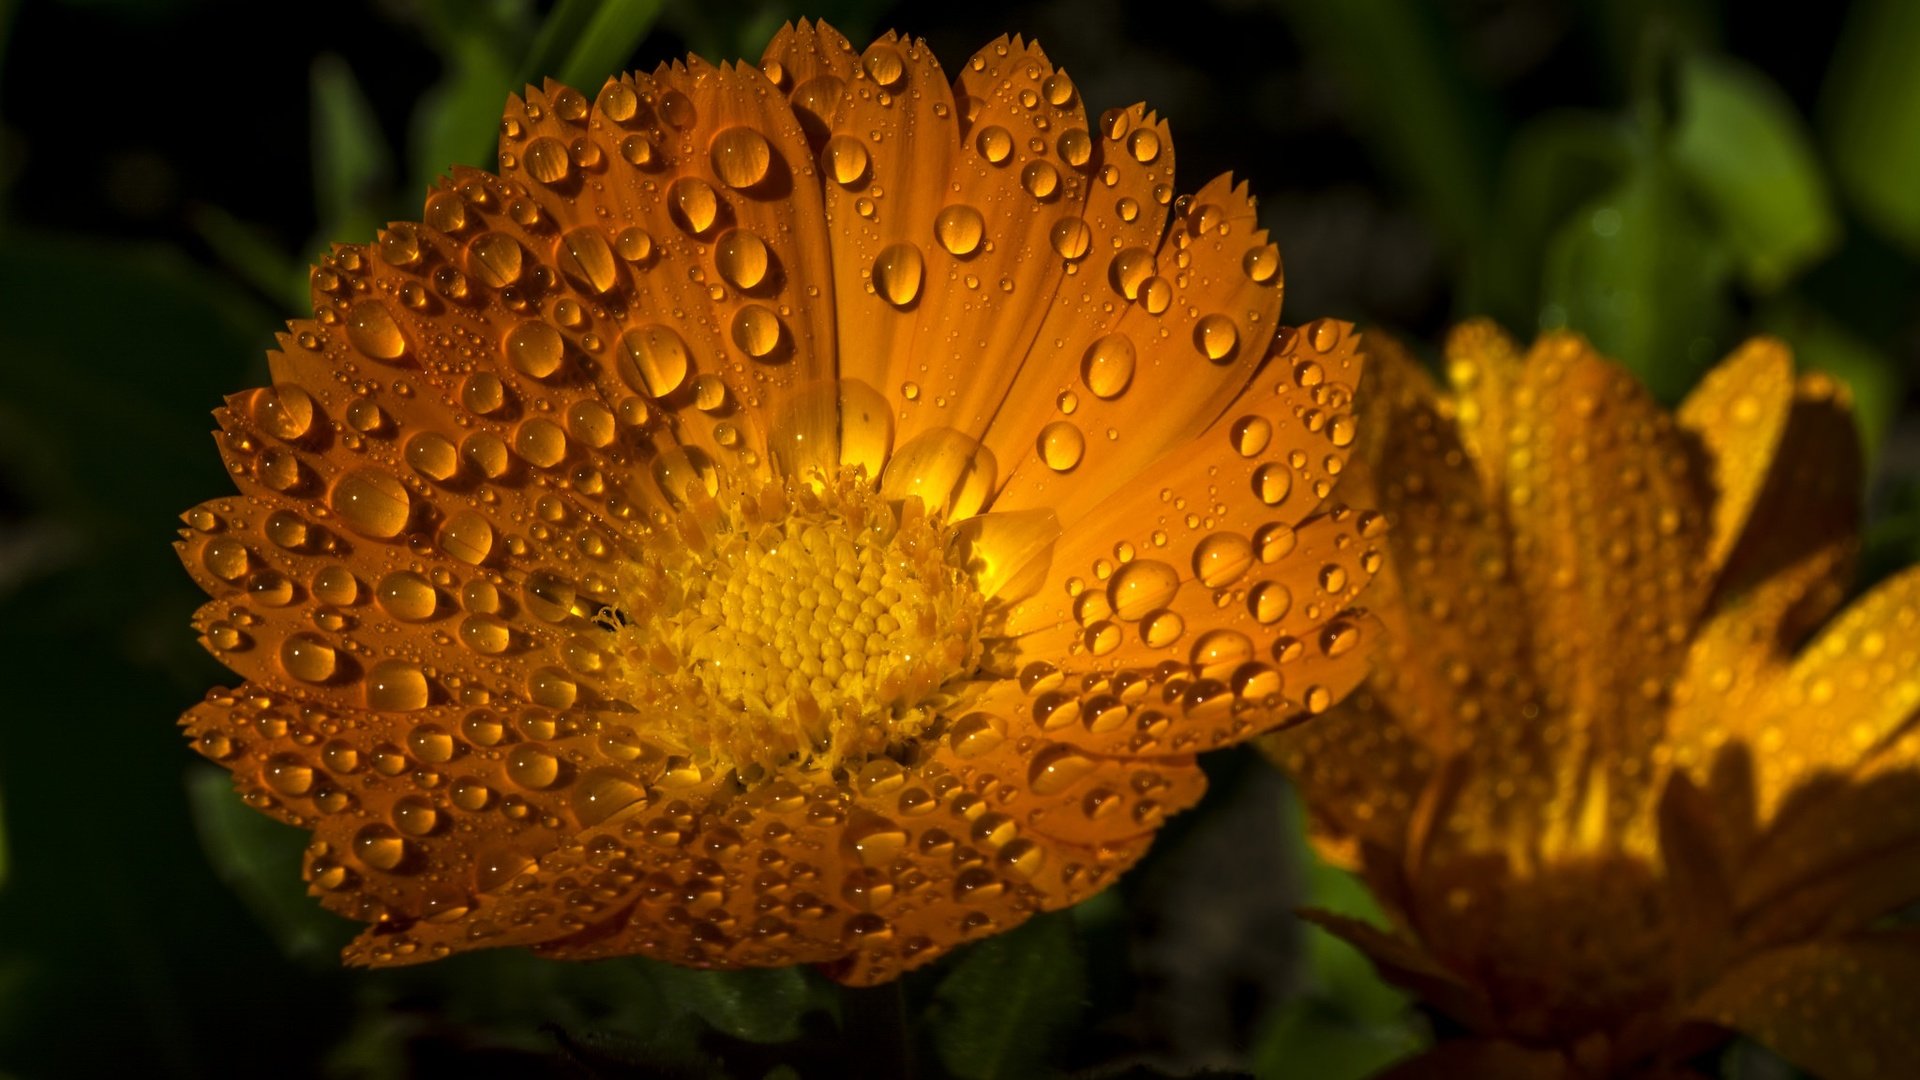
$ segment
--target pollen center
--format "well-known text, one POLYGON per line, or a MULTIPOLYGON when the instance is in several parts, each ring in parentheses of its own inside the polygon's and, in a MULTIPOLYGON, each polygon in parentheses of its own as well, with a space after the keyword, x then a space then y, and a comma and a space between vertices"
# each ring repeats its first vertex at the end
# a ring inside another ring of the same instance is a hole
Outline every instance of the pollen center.
POLYGON ((951 530, 926 515, 918 499, 892 504, 851 474, 816 490, 796 482, 696 499, 678 513, 668 543, 652 545, 642 561, 623 568, 618 581, 620 608, 601 617, 616 635, 628 700, 644 711, 652 733, 712 767, 735 768, 749 781, 786 768, 829 768, 897 750, 932 726, 980 663, 983 599, 951 548, 951 530))

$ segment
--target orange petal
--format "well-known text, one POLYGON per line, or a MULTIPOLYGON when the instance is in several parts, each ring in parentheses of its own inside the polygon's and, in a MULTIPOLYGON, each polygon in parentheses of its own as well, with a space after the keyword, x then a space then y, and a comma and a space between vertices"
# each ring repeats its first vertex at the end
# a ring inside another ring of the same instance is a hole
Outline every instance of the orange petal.
POLYGON ((1677 410, 1676 418, 1681 427, 1698 438, 1708 454, 1715 493, 1711 539, 1705 556, 1710 566, 1720 567, 1740 537, 1771 468, 1792 404, 1792 362, 1784 344, 1774 339, 1756 337, 1706 374, 1677 410))
POLYGON ((1910 1075, 1920 1070, 1920 1012, 1910 988, 1920 983, 1920 937, 1904 931, 1811 943, 1767 952, 1735 968, 1686 1008, 1690 1016, 1744 1032, 1804 1069, 1834 1080, 1848 1080, 1910 1075))

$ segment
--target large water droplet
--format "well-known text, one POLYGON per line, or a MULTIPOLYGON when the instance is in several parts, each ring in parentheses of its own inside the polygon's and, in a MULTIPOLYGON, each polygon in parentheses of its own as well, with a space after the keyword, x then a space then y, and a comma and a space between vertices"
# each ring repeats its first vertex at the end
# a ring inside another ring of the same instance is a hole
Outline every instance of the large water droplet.
POLYGON ((696 177, 684 177, 674 182, 669 193, 669 209, 671 215, 682 229, 697 236, 705 233, 712 227, 719 214, 719 197, 710 184, 696 177))
POLYGON ((549 324, 536 320, 521 323, 508 332, 504 340, 504 351, 515 368, 534 378, 546 378, 558 370, 564 357, 565 343, 559 331, 549 324))
POLYGON ((1078 217, 1067 217, 1055 222, 1050 231, 1050 241, 1057 254, 1068 260, 1077 260, 1084 257, 1090 250, 1093 232, 1086 222, 1078 217))
POLYGON ((1029 787, 1036 794, 1046 796, 1055 795, 1065 791, 1096 770, 1097 760, 1067 746, 1055 746, 1034 756, 1028 777, 1029 787))
POLYGON ((905 307, 915 301, 919 295, 924 276, 924 259, 918 247, 910 242, 898 242, 885 248, 876 259, 873 270, 873 279, 876 290, 885 300, 897 307, 905 307))
POLYGON ((948 734, 949 744, 957 756, 964 758, 977 758, 992 751, 1004 742, 1007 734, 1005 721, 998 716, 987 712, 975 712, 956 721, 948 734))
POLYGON ((710 145, 710 160, 716 176, 727 186, 737 189, 749 188, 761 182, 769 174, 773 151, 767 139, 758 131, 746 126, 733 126, 716 133, 710 145))
POLYGON ((1042 429, 1037 442, 1037 448, 1042 461, 1051 469, 1061 472, 1069 471, 1079 464, 1085 452, 1084 434, 1070 421, 1058 420, 1047 425, 1042 429))
POLYGON ((935 220, 935 234, 944 249, 953 255, 963 257, 971 254, 978 249, 984 234, 985 225, 983 217, 976 208, 965 204, 954 204, 941 209, 935 220))
POLYGON ((357 350, 374 359, 390 361, 400 358, 406 350, 405 339, 387 307, 379 301, 370 299, 357 302, 350 307, 346 319, 346 329, 350 341, 357 350))
POLYGON ((467 247, 467 271, 483 284, 495 288, 504 288, 519 280, 523 266, 523 251, 515 239, 500 233, 484 233, 473 240, 467 247))
POLYGON ((374 588, 376 600, 387 613, 400 620, 413 622, 424 621, 433 617, 438 601, 435 589, 424 577, 411 571, 397 571, 384 576, 374 588))
POLYGON ((575 816, 583 826, 590 827, 598 825, 620 812, 643 802, 646 789, 623 771, 612 767, 601 767, 585 772, 571 791, 570 802, 575 816))
POLYGON ((1219 362, 1230 360, 1237 351, 1239 342, 1237 328, 1231 318, 1218 314, 1209 314, 1198 320, 1194 333, 1195 344, 1210 361, 1219 362))
POLYGON ((1254 554, 1252 544, 1242 535, 1231 533, 1214 533, 1201 541, 1193 552, 1193 565, 1196 576, 1209 588, 1225 588, 1240 579, 1253 564, 1254 554))
POLYGON ((722 234, 715 247, 715 263, 722 276, 736 287, 745 290, 755 288, 766 278, 771 259, 767 245, 758 235, 743 229, 734 229, 722 234))
POLYGON ((356 858, 365 865, 373 869, 383 871, 393 871, 403 863, 407 854, 406 842, 390 826, 375 824, 363 827, 354 835, 353 848, 356 858))
POLYGON ((529 143, 524 151, 523 160, 528 174, 541 183, 554 185, 565 181, 571 169, 571 163, 566 145, 557 139, 543 135, 529 143))
POLYGON ((673 392, 685 381, 690 363, 684 340, 670 327, 658 323, 650 326, 627 331, 622 337, 620 352, 615 362, 621 378, 633 389, 656 399, 673 392))
POLYGON ((254 422, 263 432, 284 440, 295 440, 304 435, 311 427, 315 410, 312 399, 305 390, 295 384, 283 383, 270 388, 262 388, 255 391, 251 400, 251 411, 254 422))
POLYGON ((288 675, 304 682, 319 684, 329 681, 337 670, 337 653, 331 645, 316 635, 302 632, 291 635, 282 642, 280 654, 281 663, 288 675))
POLYGON ((375 468, 364 467, 345 474, 336 480, 329 494, 329 505, 355 531, 375 538, 393 538, 405 528, 411 515, 411 499, 405 487, 393 476, 375 468))
POLYGON ((865 178, 870 167, 871 157, 866 145, 862 140, 852 135, 840 134, 829 139, 823 151, 826 169, 835 181, 844 186, 852 187, 865 178))
POLYGON ((426 707, 429 696, 429 687, 424 674, 417 664, 397 660, 385 660, 374 665, 365 678, 366 701, 370 708, 383 711, 413 711, 426 707))
POLYGON ((581 227, 567 231, 557 242, 555 248, 555 262, 562 273, 594 294, 605 294, 612 290, 618 281, 616 262, 611 247, 599 228, 581 227))
POLYGON ((997 125, 990 125, 981 130, 976 139, 976 145, 980 153, 989 163, 998 165, 1008 160, 1013 148, 1012 136, 1005 128, 997 125))
POLYGON ((733 341, 749 356, 758 359, 767 357, 778 348, 782 335, 782 325, 776 314, 764 305, 749 304, 742 307, 735 316, 732 326, 733 341))
POLYGON ((1127 621, 1138 621, 1150 613, 1170 604, 1179 587, 1178 572, 1171 566, 1161 561, 1141 559, 1127 564, 1116 571, 1108 584, 1108 597, 1115 617, 1127 621))
POLYGON ((1109 333, 1098 339, 1089 346, 1083 357, 1081 368, 1082 381, 1092 393, 1103 399, 1116 398, 1127 389, 1135 370, 1136 352, 1133 343, 1124 333, 1109 333))
POLYGON ((532 790, 543 790, 554 785, 559 778, 561 770, 560 762, 555 756, 539 746, 522 744, 517 746, 508 754, 506 769, 508 777, 519 786, 532 790))

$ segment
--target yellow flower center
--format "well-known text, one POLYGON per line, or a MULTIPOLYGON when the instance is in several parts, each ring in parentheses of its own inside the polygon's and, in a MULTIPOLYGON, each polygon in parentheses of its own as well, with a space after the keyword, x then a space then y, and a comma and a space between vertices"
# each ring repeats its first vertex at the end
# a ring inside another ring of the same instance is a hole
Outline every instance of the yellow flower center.
POLYGON ((932 727, 981 660, 984 601, 956 551, 951 528, 928 516, 917 498, 891 504, 852 472, 815 489, 793 482, 693 499, 678 515, 670 536, 617 576, 619 608, 600 617, 615 633, 626 699, 647 714, 647 728, 703 762, 753 780, 789 767, 828 768, 899 749, 932 727))

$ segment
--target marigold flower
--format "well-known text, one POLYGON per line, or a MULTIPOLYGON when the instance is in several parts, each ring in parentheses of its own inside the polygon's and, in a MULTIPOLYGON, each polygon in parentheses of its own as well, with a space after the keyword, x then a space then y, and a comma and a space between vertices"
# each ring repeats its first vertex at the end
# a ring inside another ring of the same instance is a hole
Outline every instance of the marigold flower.
POLYGON ((1569 334, 1548 335, 1525 358, 1492 326, 1471 323, 1450 339, 1444 391, 1413 362, 1377 347, 1361 407, 1365 444, 1348 478, 1394 522, 1389 568, 1370 594, 1389 630, 1374 677, 1336 713, 1263 744, 1301 781, 1323 849, 1360 873, 1397 923, 1393 934, 1323 915, 1389 974, 1468 1031, 1409 1070, 1476 1076, 1675 1075, 1734 1027, 1826 1076, 1908 1075, 1920 1069, 1913 991, 1920 986, 1920 939, 1874 920, 1920 899, 1920 736, 1910 729, 1920 706, 1920 571, 1895 576, 1832 620, 1850 576, 1862 469, 1844 393, 1823 375, 1796 376, 1780 342, 1752 340, 1714 371, 1675 415, 1659 409, 1633 378, 1569 334))
POLYGON ((1223 177, 1176 201, 1168 128, 1142 107, 1108 111, 1091 131, 1074 84, 1032 44, 1001 38, 971 59, 951 86, 924 44, 889 35, 860 52, 829 27, 803 24, 780 32, 759 68, 695 60, 608 82, 595 101, 554 83, 508 104, 497 176, 460 169, 428 197, 422 222, 391 225, 371 247, 338 246, 313 273, 314 319, 295 323, 270 358, 274 386, 234 396, 219 413, 221 450, 242 493, 193 510, 179 551, 212 599, 196 620, 209 647, 247 682, 215 693, 183 719, 199 750, 230 769, 251 805, 314 832, 305 875, 326 906, 372 925, 346 952, 353 963, 401 965, 475 947, 522 945, 565 959, 636 953, 713 968, 817 962, 848 982, 871 983, 1105 887, 1204 786, 1193 755, 1328 707, 1362 678, 1366 618, 1348 607, 1375 569, 1378 520, 1324 501, 1352 443, 1356 337, 1341 323, 1280 328, 1281 270, 1246 189, 1223 177))

